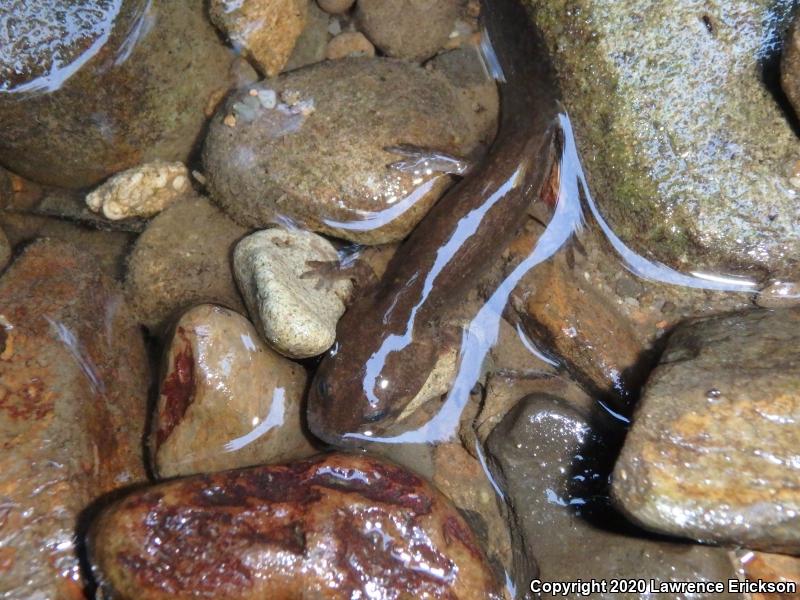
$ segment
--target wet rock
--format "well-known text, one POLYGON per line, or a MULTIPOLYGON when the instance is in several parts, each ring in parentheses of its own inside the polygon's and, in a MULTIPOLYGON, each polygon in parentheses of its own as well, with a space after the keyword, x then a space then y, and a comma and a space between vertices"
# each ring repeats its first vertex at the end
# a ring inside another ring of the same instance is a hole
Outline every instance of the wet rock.
POLYGON ((329 37, 329 30, 330 18, 328 14, 319 8, 316 2, 309 2, 306 24, 296 42, 291 55, 283 70, 291 71, 301 67, 323 61, 329 37))
POLYGON ((307 375, 304 368, 278 355, 262 342, 252 324, 239 314, 214 305, 201 305, 186 312, 176 324, 174 335, 166 350, 159 398, 150 440, 156 473, 162 478, 301 459, 316 453, 303 431, 301 423, 301 404, 305 390, 307 375))
POLYGON ((729 272, 733 270, 776 271, 778 275, 800 275, 800 215, 796 208, 797 185, 791 181, 800 153, 794 131, 764 82, 763 62, 772 52, 792 12, 792 1, 738 0, 731 2, 666 2, 598 0, 530 0, 533 18, 544 33, 548 47, 553 55, 563 94, 595 199, 616 233, 637 252, 688 271, 729 272))
POLYGON ((446 43, 455 21, 459 14, 460 2, 456 0, 397 0, 393 2, 386 2, 382 0, 358 0, 356 14, 360 27, 375 45, 390 56, 422 61, 432 56, 446 43))
POLYGON ((371 457, 333 454, 298 463, 225 472, 175 481, 137 492, 109 507, 94 524, 90 542, 91 560, 103 588, 116 598, 173 598, 178 589, 184 594, 237 598, 353 598, 361 596, 480 599, 501 598, 472 532, 449 502, 421 478, 397 466, 371 457))
POLYGON ((308 0, 210 0, 209 13, 212 21, 230 40, 235 49, 242 51, 250 58, 264 75, 271 77, 280 73, 290 57, 296 41, 303 30, 306 23, 308 0))
POLYGON ((86 196, 86 205, 95 212, 101 212, 107 219, 116 220, 132 217, 148 218, 154 216, 176 200, 191 190, 188 171, 184 163, 168 163, 164 161, 154 161, 117 174, 86 196))
POLYGON ((348 58, 314 65, 240 92, 213 120, 203 151, 211 195, 236 220, 255 227, 264 227, 280 216, 292 218, 313 230, 364 243, 377 244, 403 239, 450 183, 451 177, 438 173, 420 175, 388 167, 404 158, 385 149, 401 144, 431 148, 457 155, 466 153, 476 142, 465 137, 467 130, 452 89, 442 76, 404 62, 378 58, 348 58), (276 91, 281 101, 274 106, 257 101, 261 93, 276 91))
POLYGON ((64 243, 49 240, 30 244, 0 279, 0 447, 0 593, 0 597, 17 599, 82 598, 83 577, 74 543, 79 514, 96 498, 111 490, 145 479, 140 443, 144 432, 148 377, 144 342, 127 310, 116 286, 96 270, 93 258, 64 243))
POLYGON ((322 354, 334 343, 336 332, 336 326, 352 291, 352 283, 347 279, 328 279, 324 271, 315 274, 315 269, 338 263, 338 254, 333 245, 319 235, 299 230, 290 231, 276 228, 255 233, 242 240, 236 247, 234 258, 235 276, 250 313, 264 339, 279 352, 292 358, 305 358, 322 354))
POLYGON ((326 50, 326 58, 333 60, 348 57, 357 57, 362 56, 371 57, 375 55, 375 49, 371 42, 360 32, 344 32, 337 35, 329 41, 326 50))
POLYGON ((42 183, 76 188, 94 185, 115 172, 155 159, 186 161, 206 121, 204 110, 210 98, 229 88, 228 70, 232 56, 206 18, 203 0, 157 3, 136 0, 68 3, 50 0, 36 3, 13 2, 0 15, 0 35, 9 37, 0 41, 0 117, 0 162, 19 174, 42 183))
POLYGON ((439 54, 426 65, 446 76, 448 80, 456 89, 458 98, 462 104, 461 112, 467 116, 468 125, 472 131, 470 138, 478 139, 482 145, 488 147, 495 138, 499 112, 499 94, 497 86, 494 81, 488 74, 481 58, 479 49, 474 44, 439 54))
MULTIPOLYGON (((794 582, 796 586, 800 587, 800 559, 789 556, 748 551, 740 551, 740 564, 745 578, 754 581, 760 580, 767 582, 794 582)), ((753 593, 750 600, 796 600, 800 597, 800 593, 753 593)))
POLYGON ((10 261, 12 251, 12 247, 6 234, 1 227, 0 229, 0 271, 2 271, 10 261))
POLYGON ((800 282, 775 281, 759 292, 756 298, 756 304, 764 308, 783 308, 800 305, 800 282))
POLYGON ((800 115, 800 24, 800 20, 796 16, 794 22, 787 35, 781 66, 781 81, 784 92, 790 101, 797 115, 800 115))
POLYGON ((614 473, 613 490, 617 502, 631 519, 654 530, 695 539, 783 553, 800 553, 800 496, 798 486, 797 448, 800 444, 800 349, 800 308, 777 311, 752 311, 697 321, 683 326, 671 336, 658 368, 651 375, 614 473))
POLYGON ((570 269, 564 255, 536 267, 514 291, 513 303, 520 315, 523 329, 534 342, 554 353, 581 382, 599 392, 610 394, 626 402, 639 387, 641 374, 638 367, 643 348, 634 330, 611 302, 598 294, 570 269))
MULTIPOLYGON (((521 535, 524 551, 537 562, 541 581, 562 581, 642 578, 659 582, 678 581, 726 581, 735 575, 726 551, 717 548, 648 539, 641 532, 628 529, 619 517, 608 508, 606 452, 613 450, 620 429, 600 416, 591 416, 557 397, 537 393, 527 398, 508 414, 488 439, 487 448, 500 482, 509 498, 515 519, 511 527, 521 535)), ((593 598, 648 598, 648 593, 596 593, 593 598)), ((718 598, 720 594, 706 594, 697 598, 718 598)), ((721 597, 734 598, 738 596, 728 594, 721 597)), ((566 598, 579 598, 576 594, 566 598)))
POLYGON ((136 317, 154 332, 160 331, 169 319, 181 310, 198 303, 209 302, 222 305, 244 313, 244 307, 234 282, 231 266, 231 256, 234 245, 247 231, 231 221, 208 201, 198 197, 191 197, 179 201, 157 216, 138 239, 130 255, 125 287, 136 317))
POLYGON ((330 14, 342 14, 348 11, 352 7, 356 0, 316 0, 321 9, 330 14))

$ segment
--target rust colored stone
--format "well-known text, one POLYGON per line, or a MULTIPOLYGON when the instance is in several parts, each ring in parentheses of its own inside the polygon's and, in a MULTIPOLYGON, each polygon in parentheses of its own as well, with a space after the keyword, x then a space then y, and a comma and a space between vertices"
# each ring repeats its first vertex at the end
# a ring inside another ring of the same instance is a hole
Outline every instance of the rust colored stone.
POLYGON ((232 471, 169 482, 131 495, 108 508, 93 525, 90 537, 90 556, 104 590, 115 598, 145 600, 204 596, 229 599, 353 598, 372 593, 387 598, 426 598, 447 600, 496 599, 501 597, 472 532, 452 505, 427 482, 395 465, 366 455, 331 454, 285 465, 232 471))

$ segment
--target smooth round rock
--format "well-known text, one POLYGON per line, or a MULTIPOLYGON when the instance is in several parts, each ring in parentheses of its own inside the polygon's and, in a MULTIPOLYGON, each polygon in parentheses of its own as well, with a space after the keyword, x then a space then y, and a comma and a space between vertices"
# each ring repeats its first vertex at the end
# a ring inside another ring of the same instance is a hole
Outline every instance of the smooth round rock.
POLYGON ((221 307, 205 304, 188 310, 178 321, 164 356, 164 368, 150 441, 155 471, 162 478, 301 459, 317 453, 303 431, 301 415, 307 376, 304 368, 280 356, 262 342, 252 324, 239 314, 221 307))
POLYGON ((455 507, 442 494, 418 476, 398 466, 373 457, 333 453, 300 462, 185 478, 138 491, 109 506, 92 525, 88 544, 93 568, 104 594, 120 600, 153 600, 198 597, 244 600, 313 598, 320 600, 363 598, 498 600, 503 597, 475 537, 455 507))
POLYGON ((317 0, 317 3, 321 9, 330 14, 342 14, 348 11, 352 7, 356 0, 317 0))
POLYGON ((361 243, 377 244, 400 240, 406 236, 451 182, 451 177, 445 174, 395 170, 389 167, 404 157, 386 149, 404 144, 463 156, 475 145, 451 86, 444 77, 408 63, 382 58, 350 58, 320 63, 240 91, 213 119, 203 152, 209 190, 226 212, 239 222, 255 227, 264 227, 284 216, 310 229, 361 243), (262 100, 275 91, 280 102, 262 100))
POLYGON ((265 340, 280 353, 293 358, 306 358, 322 354, 333 344, 336 334, 336 326, 345 309, 345 305, 352 292, 352 283, 347 277, 335 278, 339 258, 337 252, 331 243, 316 234, 299 230, 291 231, 276 228, 255 233, 240 241, 234 252, 234 268, 235 276, 250 313, 265 340))
POLYGON ((432 56, 445 45, 459 15, 460 4, 459 0, 394 0, 390 2, 383 0, 358 0, 356 15, 360 27, 375 45, 390 56, 422 61, 432 56))
POLYGON ((371 42, 360 32, 344 32, 337 35, 329 41, 326 50, 326 57, 330 60, 334 60, 351 56, 366 56, 371 57, 375 55, 375 49, 371 42))
POLYGON ((131 253, 125 282, 126 292, 136 317, 153 332, 160 333, 171 318, 192 305, 205 302, 215 303, 243 312, 244 307, 234 282, 230 261, 232 250, 237 241, 246 234, 246 230, 230 220, 207 200, 199 197, 189 197, 174 204, 153 219, 137 241, 131 253))
POLYGON ((207 118, 206 110, 231 84, 228 71, 233 57, 206 18, 203 0, 172 2, 148 2, 144 0, 114 0, 65 2, 45 0, 34 3, 22 1, 6 2, 0 10, 0 157, 0 162, 19 174, 41 183, 76 188, 92 186, 115 172, 152 160, 187 161, 207 118))

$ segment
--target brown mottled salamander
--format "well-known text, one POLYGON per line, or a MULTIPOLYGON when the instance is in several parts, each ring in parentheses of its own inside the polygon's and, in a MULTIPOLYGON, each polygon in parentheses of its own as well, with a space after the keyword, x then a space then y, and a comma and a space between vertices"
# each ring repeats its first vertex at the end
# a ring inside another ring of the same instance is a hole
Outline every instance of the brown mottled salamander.
POLYGON ((498 259, 524 220, 526 210, 538 195, 552 164, 559 104, 549 62, 539 35, 520 0, 482 0, 482 21, 495 55, 488 53, 489 63, 496 58, 500 70, 501 116, 498 136, 485 160, 442 197, 395 254, 378 286, 360 298, 347 311, 338 325, 336 344, 321 363, 310 392, 308 416, 310 429, 320 438, 337 445, 352 443, 347 434, 375 435, 386 430, 419 391, 434 366, 443 335, 438 324, 444 308, 455 303, 489 264, 498 259))

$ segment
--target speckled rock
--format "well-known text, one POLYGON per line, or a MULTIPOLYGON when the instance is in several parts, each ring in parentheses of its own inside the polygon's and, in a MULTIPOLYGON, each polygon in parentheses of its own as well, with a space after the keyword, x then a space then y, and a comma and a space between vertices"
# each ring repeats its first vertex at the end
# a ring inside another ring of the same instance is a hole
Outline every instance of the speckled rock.
POLYGON ((117 220, 132 217, 148 218, 157 214, 176 200, 191 190, 188 171, 185 165, 179 162, 169 163, 162 161, 154 161, 117 174, 86 196, 86 204, 91 210, 102 213, 108 219, 117 220))
POLYGON ((697 321, 683 326, 672 335, 658 367, 651 376, 614 472, 613 491, 619 506, 635 521, 656 531, 707 541, 791 554, 800 554, 800 492, 797 455, 800 439, 800 308, 770 311, 758 310, 697 321))
POLYGON ((94 570, 104 590, 116 599, 155 600, 204 596, 242 600, 266 598, 281 600, 307 597, 333 599, 369 597, 390 598, 458 598, 462 600, 498 600, 501 596, 472 533, 454 507, 424 480, 395 465, 363 455, 333 454, 301 462, 191 477, 137 492, 109 507, 93 525, 89 545, 94 570))
POLYGON ((75 600, 85 598, 82 588, 84 581, 76 549, 76 533, 80 512, 103 493, 145 479, 141 448, 147 400, 148 365, 142 336, 125 307, 116 285, 96 270, 94 257, 60 241, 46 240, 30 244, 0 279, 0 490, 0 599, 33 600, 48 598, 75 600))
POLYGON ((295 44, 305 25, 307 16, 308 0, 209 0, 209 13, 212 21, 230 40, 234 48, 244 52, 265 76, 271 77, 280 73, 290 57, 295 44))
POLYGON ((798 590, 794 593, 751 593, 751 600, 800 600, 800 558, 790 556, 747 551, 739 551, 740 562, 744 576, 751 581, 782 582, 793 582, 798 590))
POLYGON ((404 144, 465 155, 477 142, 466 137, 469 132, 452 89, 444 77, 411 64, 383 58, 350 58, 320 63, 242 91, 213 120, 204 149, 204 162, 212 196, 234 219, 254 227, 265 226, 281 215, 296 220, 313 230, 364 243, 379 244, 404 238, 451 182, 451 177, 437 172, 427 175, 388 168, 403 158, 385 148, 404 144), (261 92, 276 91, 281 101, 275 105, 260 102, 261 92))
POLYGON ((113 0, 64 2, 49 0, 32 3, 20 0, 5 3, 0 13, 0 122, 0 162, 21 175, 43 183, 77 188, 94 185, 115 172, 156 159, 186 161, 206 121, 205 109, 211 98, 220 96, 231 84, 228 72, 232 54, 219 39, 205 13, 203 0, 176 2, 148 2, 144 0, 113 0))
POLYGON ((783 89, 790 101, 797 115, 800 116, 800 19, 795 17, 794 22, 787 35, 781 65, 781 81, 783 89))
POLYGON ((356 15, 360 27, 375 45, 390 56, 421 61, 430 57, 445 45, 459 15, 460 4, 459 0, 396 0, 389 2, 382 0, 359 0, 357 4, 356 15))
POLYGON ((165 351, 164 366, 150 443, 155 471, 161 478, 294 460, 312 456, 316 451, 304 433, 301 421, 301 404, 305 390, 307 375, 304 368, 278 355, 262 342, 252 324, 239 314, 217 306, 205 304, 195 307, 183 314, 176 324, 173 337, 165 351))
MULTIPOLYGON (((515 518, 510 527, 522 537, 520 547, 537 562, 541 581, 601 580, 642 578, 648 581, 725 581, 736 576, 726 551, 718 548, 649 539, 640 531, 631 530, 609 507, 607 488, 608 467, 603 457, 614 450, 615 440, 621 430, 601 414, 591 416, 559 398, 537 393, 524 400, 506 416, 489 437, 487 448, 499 482, 508 496, 515 518)), ((643 599, 653 597, 647 593, 607 593, 592 594, 595 598, 620 599, 643 599)), ((734 594, 705 594, 693 598, 742 598, 734 594)), ((576 593, 565 598, 580 598, 576 593)))
POLYGON ((638 252, 687 271, 708 269, 725 273, 734 269, 753 270, 756 275, 769 271, 795 279, 800 275, 800 213, 797 209, 798 181, 796 174, 800 150, 796 135, 773 96, 764 85, 763 62, 774 49, 791 15, 792 0, 688 0, 654 3, 649 0, 527 0, 551 52, 594 196, 613 229, 638 252))
POLYGON ((309 2, 306 24, 303 30, 297 39, 291 55, 283 70, 291 71, 301 67, 323 61, 328 41, 330 37, 329 32, 330 17, 328 13, 320 9, 316 2, 309 2))
POLYGON ((329 41, 326 50, 326 58, 330 60, 334 60, 347 57, 355 57, 362 56, 371 57, 375 55, 375 49, 371 42, 360 32, 341 32, 329 41))
POLYGON ((207 200, 197 197, 191 197, 179 201, 157 216, 138 239, 131 253, 125 282, 126 292, 136 317, 155 333, 161 332, 169 320, 183 310, 195 304, 209 302, 222 305, 244 313, 244 307, 234 281, 231 266, 231 256, 235 243, 246 234, 246 230, 230 220, 207 200))
POLYGON ((290 231, 276 228, 255 233, 242 240, 236 247, 234 255, 234 273, 251 316, 265 340, 280 353, 293 358, 305 358, 318 355, 326 351, 334 342, 337 324, 345 309, 345 305, 352 291, 352 282, 348 279, 328 279, 325 270, 316 274, 315 269, 339 262, 337 251, 331 243, 316 234, 299 230, 290 231))

